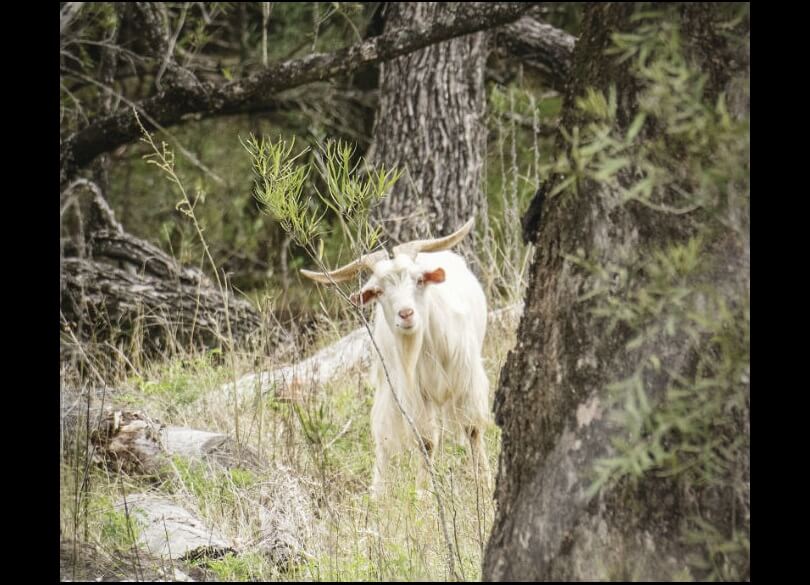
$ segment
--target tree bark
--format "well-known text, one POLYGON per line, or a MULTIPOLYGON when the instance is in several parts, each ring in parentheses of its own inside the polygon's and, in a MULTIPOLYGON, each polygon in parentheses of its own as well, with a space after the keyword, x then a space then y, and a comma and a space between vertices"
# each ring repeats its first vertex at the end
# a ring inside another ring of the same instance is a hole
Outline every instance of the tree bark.
MULTIPOLYGON (((384 222, 385 231, 394 244, 420 237, 446 235, 459 227, 483 205, 482 173, 486 149, 484 72, 488 53, 487 33, 479 32, 429 46, 381 65, 379 102, 374 133, 374 163, 399 167, 405 173, 377 210, 377 218, 384 222)), ((411 25, 425 26, 429 22, 446 19, 459 10, 460 3, 416 2, 389 3, 385 9, 385 29, 387 34, 411 25)))
MULTIPOLYGON (((497 510, 483 565, 484 580, 669 580, 683 573, 687 549, 679 535, 687 504, 696 498, 707 514, 736 519, 729 500, 714 492, 684 493, 673 480, 647 474, 636 483, 622 481, 588 501, 584 495, 596 460, 609 455, 611 439, 616 431, 606 416, 607 384, 627 377, 638 363, 626 353, 627 331, 607 335, 604 322, 590 312, 592 304, 578 300, 588 288, 588 276, 565 258, 582 250, 587 258, 604 265, 629 266, 628 254, 685 239, 688 219, 683 215, 663 214, 634 205, 610 206, 610 188, 602 183, 586 184, 575 198, 547 197, 541 214, 537 204, 526 230, 537 245, 515 348, 508 356, 495 397, 495 418, 503 433, 496 492, 497 510)), ((617 86, 619 128, 628 128, 636 109, 636 91, 627 62, 618 65, 615 56, 605 55, 613 33, 632 31, 634 5, 619 3, 587 5, 582 34, 574 52, 571 83, 563 106, 563 126, 568 127, 578 118, 574 100, 592 86, 606 92, 611 82, 617 86)), ((686 53, 710 75, 706 88, 708 102, 726 90, 741 114, 747 112, 747 100, 732 97, 747 79, 748 59, 728 39, 748 37, 747 19, 726 37, 717 4, 692 4, 680 8, 686 53)), ((710 250, 719 267, 716 284, 729 290, 749 290, 748 241, 715 246, 710 250)), ((658 350, 669 356, 669 365, 675 372, 688 372, 691 356, 685 353, 686 344, 675 341, 658 350)), ((665 388, 653 386, 653 390, 660 399, 665 388)), ((547 189, 541 188, 536 199, 542 202, 547 189)), ((744 424, 738 432, 749 432, 744 424)))
POLYGON ((531 15, 527 15, 495 31, 494 50, 505 54, 540 72, 550 87, 563 93, 569 80, 571 61, 576 39, 571 35, 539 20, 531 15))
MULTIPOLYGON (((504 26, 439 43, 381 64, 380 94, 372 145, 372 159, 389 167, 396 166, 406 172, 374 214, 393 244, 420 237, 447 235, 484 207, 483 169, 486 156, 486 106, 485 67, 491 48, 517 59, 547 75, 550 86, 562 91, 567 80, 575 38, 528 15, 504 26)), ((442 18, 458 10, 458 3, 400 2, 387 5, 384 14, 386 31, 398 30, 411 24, 442 18)), ((471 239, 461 247, 473 248, 471 239)))

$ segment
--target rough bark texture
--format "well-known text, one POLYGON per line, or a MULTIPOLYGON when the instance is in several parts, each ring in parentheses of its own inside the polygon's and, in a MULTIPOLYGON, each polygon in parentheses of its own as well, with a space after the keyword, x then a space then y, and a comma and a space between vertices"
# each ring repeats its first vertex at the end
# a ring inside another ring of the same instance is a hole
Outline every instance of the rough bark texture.
MULTIPOLYGON (((386 61, 438 42, 505 24, 519 17, 537 3, 458 3, 452 11, 443 11, 432 20, 403 21, 402 26, 387 30, 385 34, 358 43, 346 49, 327 54, 319 53, 273 65, 256 74, 225 84, 202 82, 188 72, 178 68, 163 81, 162 91, 136 105, 138 110, 163 127, 171 126, 194 114, 212 116, 254 111, 258 104, 266 103, 275 92, 348 73, 361 66, 386 61)), ((134 140, 140 135, 132 110, 127 109, 97 121, 63 141, 61 147, 61 181, 63 185, 73 178, 76 172, 102 153, 134 140)), ((158 17, 150 7, 152 3, 139 3, 141 7, 133 9, 141 18, 145 30, 156 31, 151 34, 162 43, 164 38, 158 17)), ((149 119, 142 119, 147 128, 155 128, 149 119)))
POLYGON ((493 49, 510 57, 519 60, 525 65, 542 73, 548 85, 559 91, 564 91, 569 79, 572 56, 576 40, 573 36, 548 24, 544 23, 529 14, 495 31, 495 38, 493 49))
POLYGON ((150 555, 159 558, 183 560, 192 560, 204 557, 211 558, 219 558, 230 552, 236 552, 233 547, 218 530, 203 523, 194 513, 164 497, 144 493, 130 495, 116 504, 118 509, 135 517, 139 527, 138 536, 138 545, 150 555))
POLYGON ((191 339, 206 346, 228 345, 229 339, 226 318, 226 304, 234 341, 243 341, 259 332, 262 323, 261 316, 250 303, 229 293, 224 299, 217 286, 200 270, 179 265, 173 258, 155 246, 125 232, 100 194, 96 189, 83 230, 89 235, 67 240, 64 244, 61 271, 61 311, 81 340, 109 337, 131 339, 137 334, 142 335, 145 349, 161 351, 171 342, 187 343, 191 339))
MULTIPOLYGON (((204 276, 195 280, 171 280, 137 269, 147 264, 145 256, 139 264, 130 264, 125 268, 118 268, 105 261, 66 257, 62 264, 63 287, 61 309, 67 321, 77 324, 76 330, 82 333, 93 334, 98 341, 109 333, 111 338, 138 339, 141 334, 145 350, 164 350, 174 342, 184 344, 193 338, 194 342, 209 347, 228 345, 230 339, 225 317, 225 303, 221 294, 204 276)), ((228 313, 234 340, 243 340, 260 329, 261 321, 255 309, 247 302, 228 295, 228 313)), ((132 247, 127 252, 136 252, 138 248, 132 247)))
MULTIPOLYGON (((629 376, 638 361, 625 353, 626 331, 606 335, 603 322, 589 312, 590 303, 576 301, 587 288, 587 276, 563 257, 582 249, 593 262, 625 265, 632 254, 656 244, 684 238, 685 216, 662 214, 632 206, 609 206, 610 194, 602 184, 587 185, 574 200, 561 197, 547 199, 541 216, 536 208, 529 230, 537 245, 516 346, 505 363, 495 401, 496 422, 503 430, 496 494, 497 512, 483 567, 484 580, 535 580, 672 579, 684 566, 685 551, 678 532, 688 498, 699 498, 708 515, 729 505, 715 494, 689 494, 677 490, 674 481, 646 476, 635 485, 623 481, 588 502, 584 497, 595 459, 607 456, 613 428, 605 416, 606 384, 629 376)), ((626 66, 603 54, 613 32, 632 30, 633 4, 587 4, 582 35, 575 50, 571 84, 564 103, 563 126, 575 121, 573 98, 590 86, 605 90, 611 82, 618 86, 620 124, 626 126, 633 116, 635 91, 626 66)), ((734 89, 747 77, 747 55, 738 55, 718 25, 716 3, 682 7, 687 49, 694 60, 712 73, 707 89, 710 101, 721 90, 734 89)), ((718 246, 713 252, 725 268, 716 274, 719 286, 748 288, 748 246, 718 246)), ((676 340, 671 347, 657 349, 674 371, 688 371, 690 358, 676 340)), ((747 23, 739 34, 748 34, 747 23)), ((748 102, 738 103, 744 112, 748 102)))
MULTIPOLYGON (((374 132, 374 161, 387 167, 396 166, 406 172, 377 211, 377 218, 382 221, 387 234, 394 244, 418 237, 445 235, 458 228, 481 207, 483 199, 482 171, 486 154, 485 95, 484 74, 488 50, 487 33, 480 32, 433 45, 382 64, 380 78, 380 97, 374 132)), ((446 19, 460 10, 461 3, 403 2, 387 4, 385 8, 386 32, 394 31, 410 25, 424 26, 433 21, 446 19)))

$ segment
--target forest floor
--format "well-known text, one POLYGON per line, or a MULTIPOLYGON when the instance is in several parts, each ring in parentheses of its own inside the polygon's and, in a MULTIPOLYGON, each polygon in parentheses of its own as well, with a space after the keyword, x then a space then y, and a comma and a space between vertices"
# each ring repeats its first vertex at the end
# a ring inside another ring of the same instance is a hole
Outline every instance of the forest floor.
MULTIPOLYGON (((417 453, 396 459, 389 473, 389 492, 377 502, 368 495, 375 453, 369 425, 373 394, 362 368, 356 368, 291 400, 270 393, 238 404, 223 398, 222 386, 249 373, 283 366, 258 355, 241 355, 232 361, 213 350, 147 364, 113 380, 96 371, 95 379, 104 378, 106 404, 146 413, 163 424, 223 433, 254 455, 252 464, 223 466, 175 457, 169 469, 156 476, 131 476, 90 462, 87 438, 78 433, 64 436, 61 479, 62 580, 110 580, 133 579, 254 581, 259 580, 351 581, 356 580, 450 580, 448 550, 434 494, 418 496, 415 484, 417 453), (119 500, 145 493, 161 495, 195 514, 233 546, 234 552, 184 563, 150 554, 139 538, 139 521, 120 507, 119 500), (290 553, 282 557, 268 553, 267 539, 262 539, 260 509, 281 516, 272 523, 290 553)), ((440 445, 435 462, 456 577, 480 581, 482 556, 494 513, 492 494, 499 447, 499 431, 493 422, 484 435, 493 476, 488 487, 475 479, 467 448, 448 436, 440 445)), ((490 382, 490 404, 506 354, 515 342, 516 316, 490 322, 483 355, 490 382)), ((336 341, 352 324, 325 328, 299 358, 336 341)), ((62 384, 88 388, 98 383, 64 369, 62 384)))

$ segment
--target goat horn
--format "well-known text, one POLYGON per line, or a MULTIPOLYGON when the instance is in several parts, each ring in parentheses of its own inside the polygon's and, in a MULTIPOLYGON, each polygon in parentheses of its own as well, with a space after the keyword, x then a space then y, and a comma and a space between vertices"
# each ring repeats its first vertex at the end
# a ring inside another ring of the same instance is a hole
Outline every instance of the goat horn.
POLYGON ((388 259, 387 251, 381 250, 363 256, 341 267, 329 272, 320 272, 300 269, 300 273, 304 276, 314 281, 323 283, 342 282, 350 279, 359 272, 366 269, 371 270, 378 261, 388 259))
POLYGON ((408 255, 415 258, 416 254, 420 252, 429 252, 445 250, 454 246, 464 238, 470 231, 474 223, 474 218, 472 218, 452 234, 439 238, 420 240, 416 240, 402 244, 393 248, 393 255, 408 255))

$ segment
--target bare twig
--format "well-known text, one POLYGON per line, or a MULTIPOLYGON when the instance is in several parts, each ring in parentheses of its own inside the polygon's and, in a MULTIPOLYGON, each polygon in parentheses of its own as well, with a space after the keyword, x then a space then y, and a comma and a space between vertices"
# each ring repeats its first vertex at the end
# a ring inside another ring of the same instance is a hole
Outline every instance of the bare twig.
POLYGON ((268 63, 267 40, 267 30, 271 9, 271 2, 261 2, 262 10, 262 66, 267 67, 268 63))
POLYGON ((159 92, 161 90, 161 79, 170 63, 174 63, 174 59, 173 55, 176 44, 184 24, 190 3, 186 2, 183 6, 178 22, 176 31, 169 41, 166 53, 159 69, 155 77, 155 85, 159 92))
MULTIPOLYGON (((162 126, 151 116, 147 112, 143 110, 139 104, 132 101, 119 92, 115 91, 112 87, 105 85, 90 77, 76 71, 72 71, 73 74, 78 76, 88 82, 114 94, 119 99, 141 115, 151 124, 160 131, 166 134, 169 139, 173 141, 176 148, 193 164, 203 171, 219 184, 224 185, 225 181, 219 176, 201 162, 196 156, 183 146, 175 136, 162 126)), ((142 125, 138 121, 138 126, 142 128, 142 125)))

